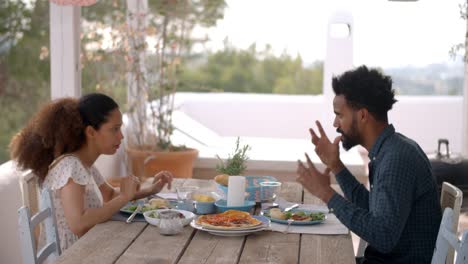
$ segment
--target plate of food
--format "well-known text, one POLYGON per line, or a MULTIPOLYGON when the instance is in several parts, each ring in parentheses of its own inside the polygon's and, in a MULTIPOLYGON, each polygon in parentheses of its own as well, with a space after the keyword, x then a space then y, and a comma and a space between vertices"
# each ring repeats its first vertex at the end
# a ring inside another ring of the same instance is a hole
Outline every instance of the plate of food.
POLYGON ((145 212, 153 210, 162 209, 167 209, 172 208, 172 207, 169 201, 165 199, 157 198, 152 198, 154 199, 150 199, 146 204, 144 200, 138 200, 134 202, 130 202, 122 208, 121 207, 120 212, 132 214, 137 208, 140 204, 142 207, 141 211, 136 213, 138 214, 142 214, 145 212))
POLYGON ((182 223, 184 226, 189 224, 195 216, 195 214, 191 212, 183 210, 173 209, 160 209, 156 210, 152 210, 144 212, 143 214, 146 221, 151 224, 157 226, 159 225, 160 218, 160 214, 170 211, 176 212, 178 216, 182 221, 182 223))
POLYGON ((204 229, 219 230, 242 230, 255 229, 262 225, 263 222, 253 217, 250 213, 236 210, 229 210, 222 213, 204 215, 200 216, 195 220, 196 224, 201 225, 204 229))
POLYGON ((290 225, 311 225, 323 223, 327 218, 325 213, 320 211, 315 211, 300 209, 293 209, 287 212, 285 212, 278 208, 273 208, 271 209, 262 211, 263 215, 269 218, 273 222, 284 224, 288 224, 288 220, 293 220, 290 225))
POLYGON ((248 213, 240 211, 230 210, 220 214, 204 215, 193 220, 190 224, 193 228, 204 231, 214 235, 225 236, 243 236, 264 230, 270 226, 270 221, 267 217, 261 216, 253 216, 248 213))

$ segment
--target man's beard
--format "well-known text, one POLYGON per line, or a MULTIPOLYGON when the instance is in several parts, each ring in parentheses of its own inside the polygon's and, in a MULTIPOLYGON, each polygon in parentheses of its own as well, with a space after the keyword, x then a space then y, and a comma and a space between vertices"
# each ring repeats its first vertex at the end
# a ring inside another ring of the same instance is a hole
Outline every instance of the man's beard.
POLYGON ((341 134, 342 136, 341 140, 342 142, 343 148, 347 151, 357 145, 360 144, 360 138, 357 132, 357 123, 353 120, 350 131, 348 134, 345 134, 341 129, 337 128, 337 132, 341 134))

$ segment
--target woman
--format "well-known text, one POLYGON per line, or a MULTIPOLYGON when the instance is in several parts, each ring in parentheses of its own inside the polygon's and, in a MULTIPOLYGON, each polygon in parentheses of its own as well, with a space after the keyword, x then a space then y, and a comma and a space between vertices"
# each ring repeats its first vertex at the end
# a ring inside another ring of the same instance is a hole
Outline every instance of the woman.
POLYGON ((80 237, 97 224, 108 220, 126 204, 131 200, 141 198, 159 192, 167 182, 169 189, 172 181, 172 175, 168 172, 161 172, 154 176, 153 185, 137 192, 137 183, 134 176, 122 178, 120 191, 115 190, 105 182, 100 173, 93 165, 97 158, 102 154, 115 154, 123 138, 121 131, 122 121, 122 115, 116 102, 111 98, 102 94, 95 93, 86 95, 79 99, 69 98, 55 100, 43 107, 13 139, 10 146, 12 159, 16 160, 21 169, 31 169, 37 176, 42 187, 51 189, 62 252, 69 247, 80 237))

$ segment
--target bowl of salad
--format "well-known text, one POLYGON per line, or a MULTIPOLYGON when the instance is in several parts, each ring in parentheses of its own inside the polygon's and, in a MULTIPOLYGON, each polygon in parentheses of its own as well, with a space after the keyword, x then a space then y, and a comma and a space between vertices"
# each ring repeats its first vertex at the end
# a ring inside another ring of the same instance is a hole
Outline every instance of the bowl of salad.
POLYGON ((182 221, 182 223, 184 226, 189 224, 195 216, 195 214, 191 212, 183 210, 173 209, 159 209, 157 210, 152 210, 144 212, 143 215, 145 219, 148 223, 153 225, 158 226, 160 221, 160 214, 164 214, 166 212, 170 211, 175 212, 182 221))

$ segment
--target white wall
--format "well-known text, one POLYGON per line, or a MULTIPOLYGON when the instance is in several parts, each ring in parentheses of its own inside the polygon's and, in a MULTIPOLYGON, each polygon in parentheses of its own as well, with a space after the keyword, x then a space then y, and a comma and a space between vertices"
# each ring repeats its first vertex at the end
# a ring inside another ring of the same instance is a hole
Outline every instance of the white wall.
POLYGON ((420 144, 424 151, 429 152, 435 151, 437 147, 437 139, 441 138, 445 138, 449 139, 451 151, 459 153, 462 151, 462 108, 463 98, 460 96, 441 97, 443 96, 401 96, 396 98, 400 101, 394 105, 394 109, 390 111, 389 117, 390 122, 394 123, 398 131, 415 140, 420 144))
MULTIPOLYGON (((314 121, 317 119, 321 121, 330 136, 337 134, 332 126, 332 121, 334 116, 331 102, 325 102, 324 96, 299 96, 221 93, 217 94, 207 94, 177 93, 177 100, 181 111, 223 137, 234 137, 238 136, 245 137, 308 139, 309 135, 307 129, 311 126, 315 127, 314 121)), ((455 152, 461 152, 462 102, 462 97, 399 96, 397 102, 389 113, 390 122, 394 124, 398 131, 417 141, 426 152, 435 151, 438 138, 447 138, 450 142, 451 150, 455 152)))
POLYGON ((0 201, 2 201, 2 212, 0 230, 2 238, 0 241, 0 263, 22 263, 22 261, 18 227, 18 209, 23 205, 19 182, 20 173, 14 170, 13 163, 10 161, 0 166, 0 201))

